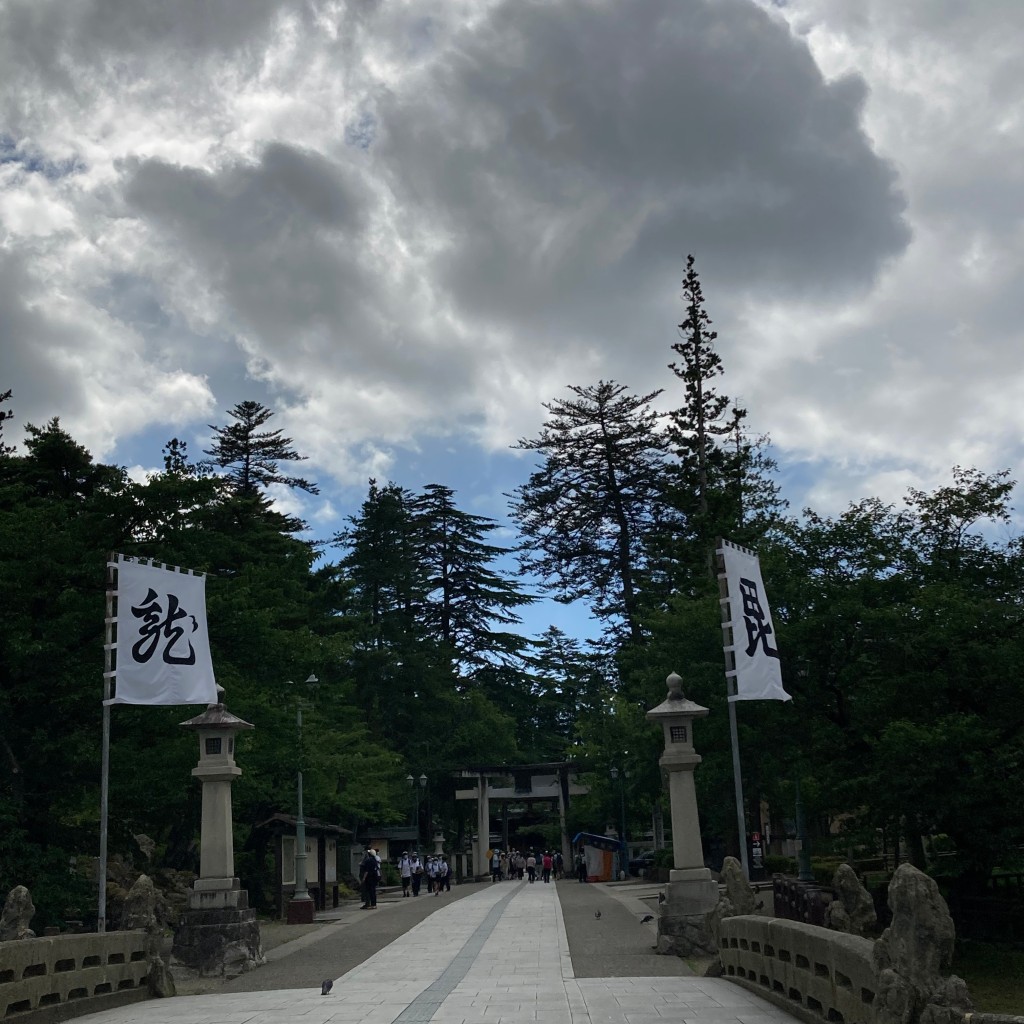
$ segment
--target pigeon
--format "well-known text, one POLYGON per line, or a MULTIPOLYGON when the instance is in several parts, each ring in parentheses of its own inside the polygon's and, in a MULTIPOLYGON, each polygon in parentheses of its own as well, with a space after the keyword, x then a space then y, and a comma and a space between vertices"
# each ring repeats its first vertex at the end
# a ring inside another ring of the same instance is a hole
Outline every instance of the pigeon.
POLYGON ((645 924, 650 922, 654 920, 653 915, 648 914, 641 919, 641 923, 645 924))
POLYGON ((658 900, 659 904, 663 904, 666 900, 666 896, 664 892, 658 893, 658 900))
POLYGON ((596 919, 600 920, 602 915, 600 910, 596 911, 595 912, 595 919, 596 919))
POLYGON ((329 995, 333 986, 333 981, 329 979, 322 982, 321 991, 321 995, 325 996, 329 995))

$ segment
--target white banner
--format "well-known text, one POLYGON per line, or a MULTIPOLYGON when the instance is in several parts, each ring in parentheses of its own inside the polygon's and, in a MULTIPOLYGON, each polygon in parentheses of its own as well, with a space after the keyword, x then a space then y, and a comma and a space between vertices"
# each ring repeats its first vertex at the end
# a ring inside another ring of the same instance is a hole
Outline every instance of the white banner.
POLYGON ((717 554, 724 571, 718 577, 724 588, 720 593, 722 612, 722 627, 725 632, 726 674, 729 685, 729 701, 748 700, 791 700, 783 687, 780 660, 770 611, 764 590, 757 553, 723 540, 717 554))
POLYGON ((208 640, 205 598, 205 576, 123 559, 119 556, 115 566, 118 575, 117 588, 115 694, 109 704, 178 705, 217 703, 217 695, 208 640))

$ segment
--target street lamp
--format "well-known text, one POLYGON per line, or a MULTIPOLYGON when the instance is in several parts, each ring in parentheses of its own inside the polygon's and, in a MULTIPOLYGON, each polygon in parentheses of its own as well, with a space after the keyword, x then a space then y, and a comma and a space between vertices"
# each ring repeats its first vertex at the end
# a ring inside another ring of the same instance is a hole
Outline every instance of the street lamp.
POLYGON ((620 799, 620 812, 622 849, 620 854, 621 860, 621 873, 624 878, 628 873, 628 854, 624 792, 624 782, 631 776, 628 769, 623 771, 621 781, 619 769, 613 766, 609 769, 613 781, 619 781, 620 799))
MULTIPOLYGON (((295 879, 295 890, 291 901, 295 903, 310 903, 311 899, 307 885, 307 879, 305 823, 303 811, 303 769, 302 714, 307 701, 300 693, 296 700, 298 749, 297 791, 298 809, 296 824, 295 879)), ((313 907, 300 909, 296 908, 296 915, 289 914, 289 920, 294 919, 296 923, 310 923, 313 919, 313 907)), ((305 681, 305 685, 313 697, 320 682, 313 673, 305 681)), ((296 686, 291 680, 286 685, 296 686)))
POLYGON ((406 781, 413 790, 415 795, 415 816, 416 846, 418 851, 420 835, 419 819, 420 805, 420 793, 427 786, 428 778, 424 773, 419 776, 417 789, 417 780, 411 774, 406 776, 406 781))

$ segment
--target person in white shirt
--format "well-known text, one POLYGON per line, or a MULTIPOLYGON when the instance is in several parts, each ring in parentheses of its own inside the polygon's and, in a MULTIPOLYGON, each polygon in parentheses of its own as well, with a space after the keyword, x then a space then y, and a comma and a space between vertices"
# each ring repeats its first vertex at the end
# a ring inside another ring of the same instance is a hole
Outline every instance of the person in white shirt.
POLYGON ((413 853, 411 858, 412 882, 412 894, 414 897, 419 895, 423 874, 423 866, 418 854, 413 853))
POLYGON ((402 854, 399 864, 399 868, 402 885, 402 893, 403 897, 409 897, 412 878, 412 860, 407 850, 402 854))

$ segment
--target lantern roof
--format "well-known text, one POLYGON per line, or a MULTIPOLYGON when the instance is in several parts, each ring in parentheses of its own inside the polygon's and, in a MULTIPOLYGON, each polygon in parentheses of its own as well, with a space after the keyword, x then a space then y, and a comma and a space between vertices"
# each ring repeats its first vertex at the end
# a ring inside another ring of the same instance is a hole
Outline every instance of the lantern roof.
POLYGON ((682 679, 677 673, 671 673, 667 678, 668 695, 662 703, 646 712, 646 718, 650 721, 669 716, 678 717, 703 717, 709 713, 709 709, 686 698, 682 691, 682 679))
MULTIPOLYGON (((253 724, 246 722, 228 711, 223 702, 219 702, 215 704, 210 704, 204 712, 199 715, 179 724, 187 728, 197 728, 228 730, 233 731, 256 728, 253 724)), ((222 697, 223 691, 218 686, 218 695, 222 697)))

